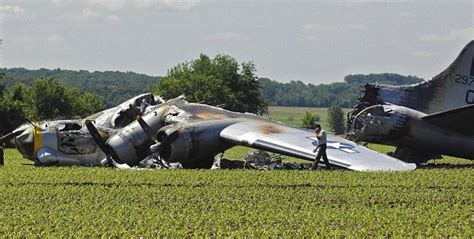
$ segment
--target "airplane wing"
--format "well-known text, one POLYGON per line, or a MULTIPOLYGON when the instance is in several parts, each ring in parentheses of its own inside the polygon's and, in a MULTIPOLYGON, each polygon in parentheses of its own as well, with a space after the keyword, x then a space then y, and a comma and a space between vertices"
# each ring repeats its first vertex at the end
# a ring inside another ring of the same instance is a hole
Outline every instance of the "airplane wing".
POLYGON ((422 117, 423 120, 434 125, 460 133, 466 135, 474 135, 474 127, 471 122, 474 122, 474 105, 468 105, 462 107, 447 111, 432 114, 422 117))
MULTIPOLYGON (((313 151, 317 145, 317 140, 313 132, 280 124, 275 122, 260 120, 247 120, 229 126, 219 133, 222 138, 232 143, 299 158, 314 161, 316 155, 313 151)), ((328 134, 327 137, 327 153, 330 164, 357 171, 400 171, 413 170, 416 168, 415 164, 406 163, 390 156, 374 151, 340 137, 328 134)))

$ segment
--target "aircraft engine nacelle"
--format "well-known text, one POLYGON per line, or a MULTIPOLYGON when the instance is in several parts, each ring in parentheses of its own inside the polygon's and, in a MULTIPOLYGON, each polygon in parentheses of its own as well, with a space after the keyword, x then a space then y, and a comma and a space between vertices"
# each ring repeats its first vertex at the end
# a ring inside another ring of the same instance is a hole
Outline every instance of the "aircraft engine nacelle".
MULTIPOLYGON (((136 120, 126 126, 117 133, 108 139, 105 146, 110 149, 112 155, 115 161, 119 163, 125 163, 131 166, 137 165, 142 160, 150 153, 149 148, 154 142, 146 133, 144 129, 140 125, 136 120)), ((149 125, 153 132, 157 132, 163 125, 163 121, 162 117, 166 107, 161 107, 142 116, 142 119, 149 125)))
POLYGON ((220 139, 220 132, 226 127, 238 121, 234 120, 207 120, 188 123, 179 123, 166 126, 161 129, 160 130, 157 135, 157 139, 160 143, 160 155, 166 162, 179 162, 186 168, 210 168, 213 162, 213 158, 216 154, 225 150, 233 146, 220 139))
POLYGON ((363 141, 375 143, 382 142, 393 141, 395 146, 398 140, 406 134, 407 130, 407 120, 408 118, 406 112, 400 107, 392 105, 373 105, 363 110, 355 116, 348 133, 348 138, 355 141, 363 141))

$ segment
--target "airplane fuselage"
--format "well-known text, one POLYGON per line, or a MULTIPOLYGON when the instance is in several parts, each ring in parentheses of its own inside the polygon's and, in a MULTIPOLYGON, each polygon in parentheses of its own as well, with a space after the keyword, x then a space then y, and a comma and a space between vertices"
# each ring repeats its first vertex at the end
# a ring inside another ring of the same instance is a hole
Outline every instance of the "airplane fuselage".
POLYGON ((469 108, 474 102, 474 41, 470 41, 464 48, 451 65, 441 73, 429 80, 417 84, 402 86, 392 86, 376 84, 366 84, 362 90, 363 94, 359 99, 359 103, 348 115, 348 134, 353 140, 371 142, 396 146, 395 156, 403 160, 422 162, 441 155, 448 155, 470 159, 474 159, 474 127, 470 120, 474 120, 474 108, 469 108), (469 122, 464 122, 459 117, 464 117, 469 122))
POLYGON ((20 135, 15 138, 15 144, 24 157, 34 161, 38 164, 45 165, 76 165, 93 166, 102 165, 106 155, 98 148, 89 133, 85 129, 83 120, 59 120, 57 121, 47 121, 35 126, 28 126, 20 135), (74 129, 68 128, 72 126, 74 129))
POLYGON ((354 121, 351 127, 353 132, 348 136, 355 140, 389 145, 416 150, 420 152, 432 154, 446 155, 470 159, 474 159, 474 137, 466 135, 428 123, 422 119, 426 114, 403 106, 391 105, 375 105, 367 108, 354 117, 354 121))

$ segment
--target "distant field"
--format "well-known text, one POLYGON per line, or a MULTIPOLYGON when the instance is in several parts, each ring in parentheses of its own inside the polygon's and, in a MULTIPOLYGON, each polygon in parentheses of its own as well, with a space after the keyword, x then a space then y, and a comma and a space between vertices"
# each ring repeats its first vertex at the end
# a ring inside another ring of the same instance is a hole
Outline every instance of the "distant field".
MULTIPOLYGON (((321 117, 321 123, 323 128, 329 128, 329 125, 327 123, 327 108, 322 108, 300 107, 292 107, 271 106, 269 109, 269 113, 268 117, 274 120, 282 122, 290 125, 297 126, 301 126, 301 121, 305 113, 308 112, 315 113, 321 117)), ((351 109, 343 109, 344 113, 348 113, 351 109)))
MULTIPOLYGON (((113 168, 61 167, 34 167, 31 162, 23 159, 16 150, 8 149, 5 154, 5 166, 0 167, 0 237, 22 238, 27 237, 200 237, 338 237, 450 237, 473 238, 474 202, 474 162, 450 157, 430 163, 429 167, 401 173, 368 173, 343 170, 289 171, 223 170, 118 170, 113 168)), ((319 113, 324 121, 326 109, 270 107, 270 118, 295 125, 307 109, 319 113)), ((226 158, 241 159, 250 149, 243 147, 236 147, 226 152, 226 158)), ((370 145, 373 149, 383 152, 393 151, 393 147, 370 145)))

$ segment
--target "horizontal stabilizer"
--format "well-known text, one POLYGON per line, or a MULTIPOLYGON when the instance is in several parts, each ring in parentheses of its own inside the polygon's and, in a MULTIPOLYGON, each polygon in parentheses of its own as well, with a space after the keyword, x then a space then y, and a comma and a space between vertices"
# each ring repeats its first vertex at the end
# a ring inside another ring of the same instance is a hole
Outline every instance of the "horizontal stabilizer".
POLYGON ((421 118, 427 122, 440 127, 446 129, 452 130, 465 135, 474 135, 474 105, 467 105, 453 110, 445 111, 431 114, 421 118))

